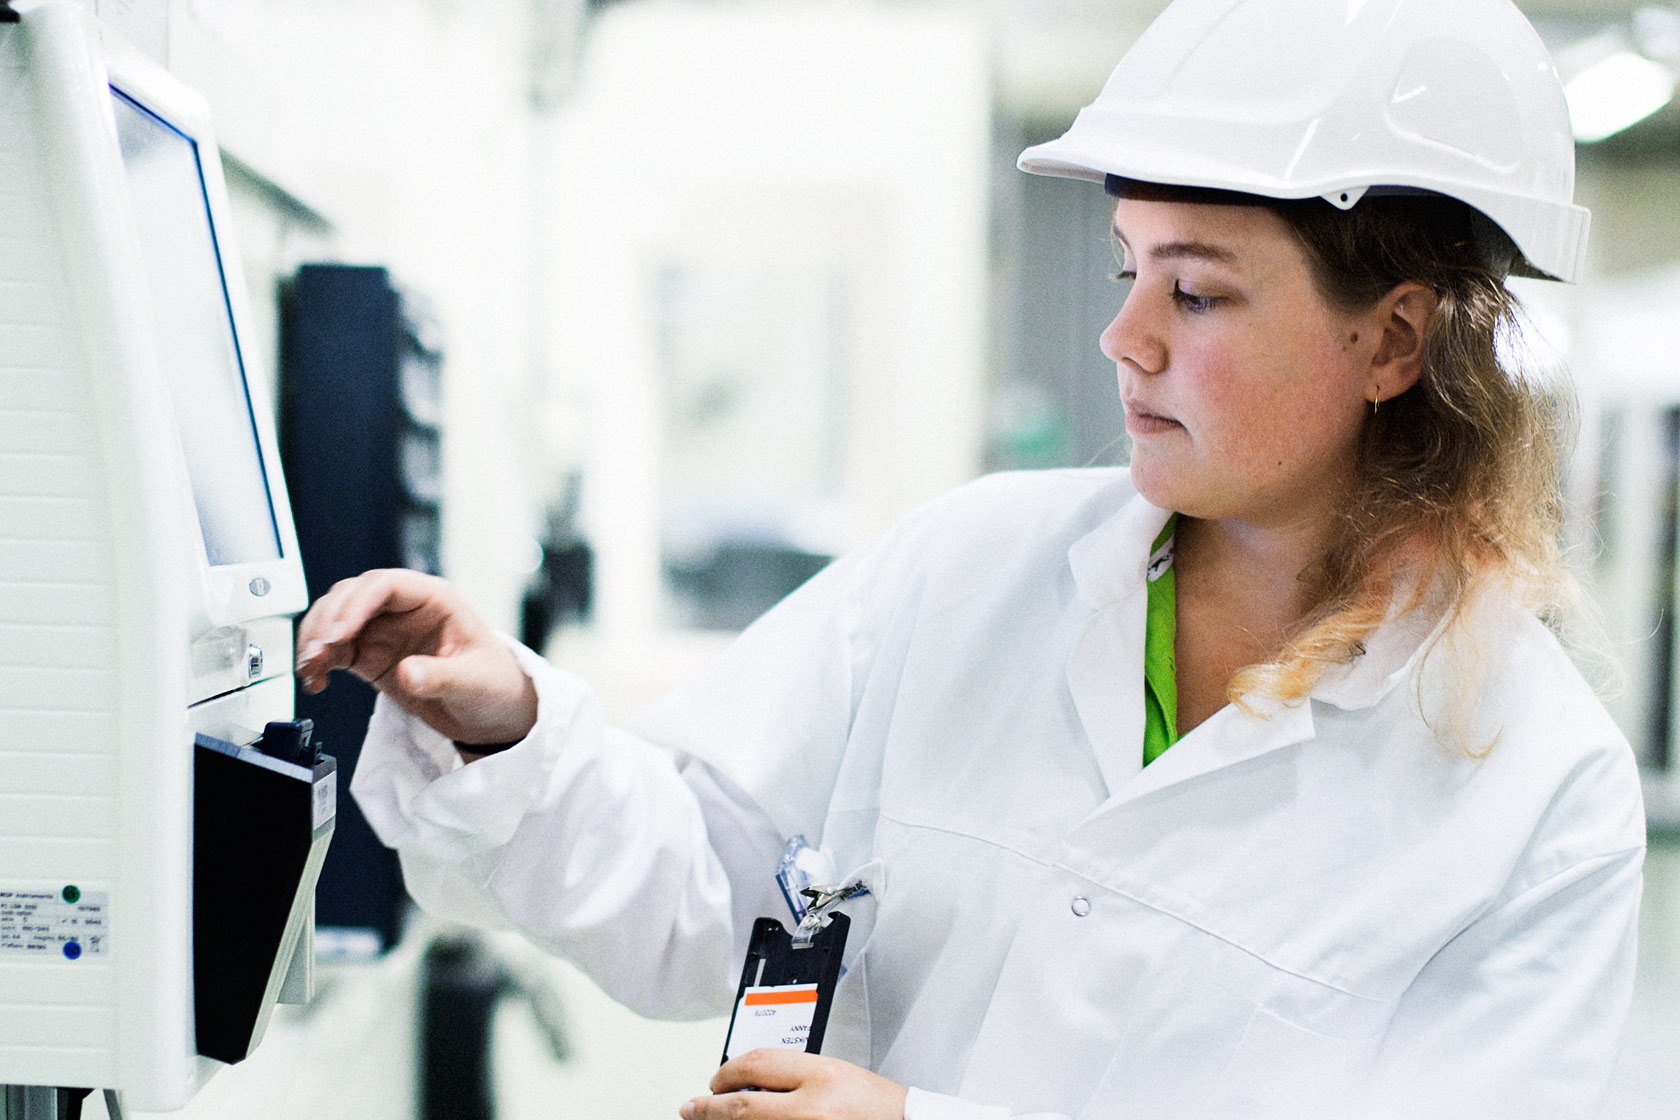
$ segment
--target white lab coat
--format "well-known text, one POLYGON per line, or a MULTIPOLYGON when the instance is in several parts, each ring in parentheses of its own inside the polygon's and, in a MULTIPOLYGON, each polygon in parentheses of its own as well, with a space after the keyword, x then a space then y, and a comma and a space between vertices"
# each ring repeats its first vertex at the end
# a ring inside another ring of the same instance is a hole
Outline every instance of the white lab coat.
POLYGON ((1644 832, 1637 772, 1628 746, 1546 629, 1501 600, 1482 603, 1461 642, 1429 644, 1429 619, 1391 622, 1298 706, 1219 710, 1146 769, 1141 768, 1145 558, 1167 514, 1138 498, 1123 470, 994 475, 923 507, 874 544, 834 564, 746 632, 713 666, 622 730, 605 727, 584 683, 520 650, 539 691, 539 725, 519 747, 465 767, 444 739, 381 701, 352 788, 382 838, 400 849, 410 889, 425 908, 472 923, 512 925, 585 967, 613 996, 648 1015, 695 1016, 727 1012, 753 916, 785 916, 772 876, 782 838, 802 831, 846 870, 868 867, 875 894, 848 905, 854 924, 825 1049, 912 1087, 906 1120, 1054 1117, 1573 1117, 1593 1114, 1614 1062, 1631 990, 1644 832), (1473 663, 1482 675, 1471 733, 1498 742, 1479 760, 1444 745, 1420 712, 1439 719, 1444 683, 1473 663))

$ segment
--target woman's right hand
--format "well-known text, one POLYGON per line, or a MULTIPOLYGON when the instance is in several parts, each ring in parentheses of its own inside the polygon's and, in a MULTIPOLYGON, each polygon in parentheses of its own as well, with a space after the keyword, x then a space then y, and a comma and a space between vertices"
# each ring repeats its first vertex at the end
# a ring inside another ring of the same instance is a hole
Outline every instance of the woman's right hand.
POLYGON ((500 744, 523 739, 535 724, 537 711, 536 689, 511 652, 445 580, 405 569, 384 569, 338 582, 310 608, 299 626, 297 672, 305 691, 316 694, 326 687, 330 670, 345 670, 368 682, 405 710, 460 744, 500 744))

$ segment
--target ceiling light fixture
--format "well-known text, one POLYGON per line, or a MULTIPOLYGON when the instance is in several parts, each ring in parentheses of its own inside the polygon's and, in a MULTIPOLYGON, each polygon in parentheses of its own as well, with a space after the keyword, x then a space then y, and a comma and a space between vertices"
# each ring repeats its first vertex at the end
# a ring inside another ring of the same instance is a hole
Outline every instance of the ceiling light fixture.
POLYGON ((1600 141, 1625 129, 1663 108, 1674 96, 1677 76, 1667 67, 1626 48, 1607 55, 1578 73, 1565 84, 1565 91, 1573 132, 1577 141, 1587 143, 1600 141))

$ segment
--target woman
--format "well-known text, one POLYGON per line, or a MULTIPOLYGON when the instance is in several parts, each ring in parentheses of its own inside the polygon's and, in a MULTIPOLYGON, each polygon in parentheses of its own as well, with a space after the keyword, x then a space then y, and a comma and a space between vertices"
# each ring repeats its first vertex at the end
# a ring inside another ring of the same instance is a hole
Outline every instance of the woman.
POLYGON ((1547 396, 1499 361, 1508 268, 1569 278, 1578 271, 1584 221, 1555 165, 1572 159, 1560 95, 1534 34, 1505 0, 1316 5, 1293 0, 1177 0, 1134 48, 1067 137, 1022 156, 1025 168, 1105 181, 1129 291, 1101 346, 1116 364, 1133 446, 1130 469, 1012 474, 983 479, 915 512, 883 538, 826 570, 754 626, 713 666, 622 730, 604 727, 587 686, 491 634, 443 583, 409 573, 373 573, 334 588, 302 623, 300 675, 315 690, 336 667, 374 681, 383 692, 354 788, 422 904, 451 918, 512 925, 582 965, 614 996, 649 1015, 725 1012, 753 918, 782 909, 772 876, 785 838, 802 833, 873 893, 847 905, 853 925, 822 1056, 761 1050, 729 1062, 682 1116, 846 1117, 1571 1116, 1590 1115, 1609 1075, 1629 997, 1644 834, 1637 777, 1627 746, 1535 612, 1556 601, 1557 466, 1547 396))

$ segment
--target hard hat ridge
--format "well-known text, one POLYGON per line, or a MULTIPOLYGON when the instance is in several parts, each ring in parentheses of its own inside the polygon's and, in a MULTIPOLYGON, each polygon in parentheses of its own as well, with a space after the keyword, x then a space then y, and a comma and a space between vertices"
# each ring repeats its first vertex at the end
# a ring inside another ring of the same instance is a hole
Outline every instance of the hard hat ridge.
POLYGON ((1105 176, 1227 190, 1275 198, 1322 198, 1346 210, 1373 188, 1420 191, 1456 197, 1486 216, 1520 251, 1516 272, 1578 280, 1583 267, 1588 212, 1573 205, 1574 149, 1561 85, 1538 35, 1508 0, 1175 0, 1124 56, 1101 92, 1060 139, 1024 151, 1018 164, 1028 172, 1104 181, 1105 176))

